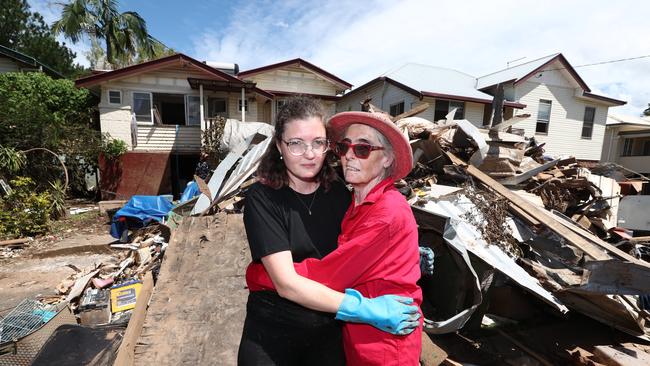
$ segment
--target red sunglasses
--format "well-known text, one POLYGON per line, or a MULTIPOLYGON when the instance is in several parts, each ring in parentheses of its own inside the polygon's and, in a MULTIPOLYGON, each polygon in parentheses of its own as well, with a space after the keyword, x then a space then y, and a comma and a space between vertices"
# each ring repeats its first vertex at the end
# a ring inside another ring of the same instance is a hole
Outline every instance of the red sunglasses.
POLYGON ((361 143, 353 144, 348 141, 340 141, 335 144, 333 149, 334 153, 341 157, 345 156, 349 149, 351 148, 355 156, 360 159, 367 159, 372 151, 380 150, 384 150, 384 147, 379 146, 375 146, 365 143, 361 143))

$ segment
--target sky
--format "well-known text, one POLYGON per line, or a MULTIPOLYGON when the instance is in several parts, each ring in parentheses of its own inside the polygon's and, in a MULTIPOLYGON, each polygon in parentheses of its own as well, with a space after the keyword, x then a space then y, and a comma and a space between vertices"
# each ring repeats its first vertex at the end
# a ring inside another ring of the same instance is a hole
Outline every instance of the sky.
MULTIPOLYGON (((509 0, 487 1, 459 0, 383 0, 347 1, 297 0, 277 1, 121 0, 120 11, 137 11, 146 21, 150 34, 175 50, 202 61, 235 62, 244 70, 300 57, 358 86, 408 62, 451 68, 477 77, 503 69, 509 62, 514 65, 559 52, 565 56, 594 93, 627 101, 627 105, 610 109, 610 113, 638 115, 650 104, 650 1, 603 1, 509 0), (628 58, 636 59, 618 62, 608 62, 628 58), (602 62, 606 63, 590 66, 582 66, 602 62)), ((33 10, 40 12, 49 23, 59 18, 62 0, 27 0, 33 10)), ((77 62, 88 66, 84 53, 89 49, 88 42, 73 45, 65 42, 77 55, 77 62)))

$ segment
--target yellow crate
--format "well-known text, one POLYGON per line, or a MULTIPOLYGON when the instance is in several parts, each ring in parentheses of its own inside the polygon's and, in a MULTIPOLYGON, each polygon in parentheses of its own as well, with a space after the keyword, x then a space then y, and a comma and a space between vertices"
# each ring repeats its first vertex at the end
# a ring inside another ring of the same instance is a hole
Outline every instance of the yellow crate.
POLYGON ((117 287, 111 288, 111 311, 114 313, 122 311, 129 310, 134 308, 136 303, 137 297, 139 294, 142 286, 142 282, 134 282, 122 285, 117 287))

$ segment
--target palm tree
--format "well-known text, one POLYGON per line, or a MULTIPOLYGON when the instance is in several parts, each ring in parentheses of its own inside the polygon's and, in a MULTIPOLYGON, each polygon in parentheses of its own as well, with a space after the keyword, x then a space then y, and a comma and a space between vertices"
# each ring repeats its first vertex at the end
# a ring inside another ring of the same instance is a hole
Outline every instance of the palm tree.
POLYGON ((140 59, 149 59, 156 56, 159 42, 148 34, 145 20, 136 12, 118 12, 118 0, 72 0, 63 6, 61 18, 52 25, 55 33, 62 33, 75 44, 85 35, 96 42, 103 40, 106 47, 106 60, 113 65, 124 63, 124 60, 133 60, 137 54, 140 59))

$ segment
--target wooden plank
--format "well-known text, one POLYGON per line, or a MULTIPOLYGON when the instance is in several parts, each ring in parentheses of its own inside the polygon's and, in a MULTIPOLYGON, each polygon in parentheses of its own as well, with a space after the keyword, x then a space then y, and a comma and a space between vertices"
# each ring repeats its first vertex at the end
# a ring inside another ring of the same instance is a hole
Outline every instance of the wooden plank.
POLYGON ((514 214, 520 218, 526 223, 532 226, 540 226, 541 222, 531 216, 523 210, 511 202, 509 202, 508 205, 510 211, 514 214))
POLYGON ((142 331, 142 327, 144 323, 149 301, 153 292, 153 277, 150 271, 146 273, 146 274, 143 280, 143 284, 134 309, 126 330, 121 344, 118 351, 114 366, 130 366, 135 364, 134 355, 135 346, 142 331))
POLYGON ((466 163, 452 153, 448 152, 446 153, 454 165, 465 166, 469 174, 473 176, 498 193, 523 210, 529 215, 542 223, 557 234, 563 237, 594 259, 604 260, 610 258, 607 254, 601 251, 598 247, 562 225, 541 212, 541 209, 515 194, 492 178, 475 167, 466 163))
POLYGON ((585 263, 585 270, 582 286, 574 289, 576 291, 583 291, 595 293, 626 295, 637 295, 650 294, 650 272, 644 267, 642 267, 635 263, 631 263, 613 260, 607 261, 594 261, 585 263))
POLYGON ((594 347, 594 354, 603 364, 610 366, 644 366, 650 364, 650 357, 647 353, 636 350, 630 350, 624 347, 615 347, 600 345, 594 347), (627 350, 636 355, 635 357, 625 352, 627 350))
POLYGON ((412 109, 396 116, 395 117, 391 117, 393 121, 398 121, 401 119, 409 117, 414 116, 424 111, 429 108, 430 104, 428 103, 424 103, 420 105, 419 105, 412 109))
POLYGON ((18 239, 14 239, 2 241, 0 241, 0 247, 7 246, 21 246, 24 244, 29 242, 31 240, 28 238, 20 238, 18 239))
POLYGON ((98 204, 100 213, 105 214, 107 210, 115 209, 119 209, 123 207, 127 202, 127 200, 110 200, 108 201, 100 201, 98 204))
POLYGON ((434 343, 431 339, 429 335, 423 332, 422 337, 422 348, 420 358, 420 365, 425 366, 438 366, 444 362, 448 355, 445 351, 434 343))

